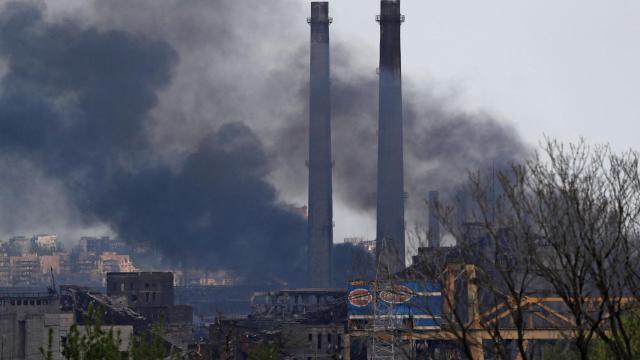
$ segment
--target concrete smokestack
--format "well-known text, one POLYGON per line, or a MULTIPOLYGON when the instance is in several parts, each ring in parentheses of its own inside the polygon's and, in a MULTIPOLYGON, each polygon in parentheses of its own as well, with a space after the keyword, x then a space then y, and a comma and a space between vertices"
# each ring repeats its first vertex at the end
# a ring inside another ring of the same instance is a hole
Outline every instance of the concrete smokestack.
POLYGON ((404 203, 405 197, 403 179, 403 123, 400 28, 404 18, 400 12, 400 0, 381 0, 381 14, 376 18, 380 25, 379 103, 378 156, 377 195, 377 240, 376 244, 378 263, 384 271, 397 272, 405 267, 405 240, 404 203))
POLYGON ((310 94, 309 159, 308 164, 309 172, 308 207, 309 205, 308 228, 309 243, 308 250, 309 281, 311 287, 330 287, 332 278, 331 255, 333 244, 332 189, 331 119, 329 24, 333 21, 329 16, 329 6, 327 2, 311 2, 311 16, 307 20, 311 27, 310 62, 310 94))
POLYGON ((428 227, 428 246, 433 248, 440 247, 441 243, 440 225, 437 214, 439 201, 439 193, 436 191, 430 191, 428 195, 429 214, 428 227))

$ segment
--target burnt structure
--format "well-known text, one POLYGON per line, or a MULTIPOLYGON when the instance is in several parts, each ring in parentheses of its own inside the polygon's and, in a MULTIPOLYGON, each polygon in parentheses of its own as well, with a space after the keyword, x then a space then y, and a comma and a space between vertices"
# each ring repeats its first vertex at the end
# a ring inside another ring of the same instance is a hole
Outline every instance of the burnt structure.
POLYGON ((350 350, 346 325, 347 313, 346 300, 347 294, 344 289, 330 289, 285 289, 277 291, 261 292, 254 293, 251 299, 252 311, 249 316, 238 317, 218 316, 210 328, 210 340, 214 358, 235 359, 245 359, 262 344, 282 344, 277 358, 296 359, 349 359, 350 350))
POLYGON ((376 18, 380 25, 379 103, 378 155, 377 184, 377 225, 376 250, 379 268, 392 273, 402 270, 405 264, 404 184, 403 165, 403 123, 400 29, 404 17, 400 12, 400 0, 381 0, 381 14, 376 18))
POLYGON ((331 124, 330 74, 329 24, 333 21, 328 15, 329 9, 328 2, 311 2, 311 17, 307 19, 311 27, 310 48, 310 112, 309 135, 309 159, 308 163, 309 175, 308 204, 309 208, 308 223, 308 258, 309 284, 313 287, 330 287, 332 273, 331 264, 331 254, 333 242, 332 185, 331 124))
POLYGON ((112 302, 123 305, 141 315, 148 322, 162 323, 167 329, 164 338, 173 344, 177 345, 184 350, 192 338, 193 313, 192 307, 188 305, 175 305, 174 300, 174 278, 172 272, 147 272, 129 273, 115 272, 107 274, 107 295, 112 302))
POLYGON ((428 246, 433 248, 440 247, 441 243, 440 223, 437 215, 439 200, 439 193, 436 191, 430 191, 428 197, 429 212, 428 227, 428 246))
POLYGON ((133 308, 138 307, 161 306, 172 306, 174 302, 173 272, 140 272, 132 273, 114 272, 107 274, 107 296, 115 298, 121 298, 123 303, 133 308))

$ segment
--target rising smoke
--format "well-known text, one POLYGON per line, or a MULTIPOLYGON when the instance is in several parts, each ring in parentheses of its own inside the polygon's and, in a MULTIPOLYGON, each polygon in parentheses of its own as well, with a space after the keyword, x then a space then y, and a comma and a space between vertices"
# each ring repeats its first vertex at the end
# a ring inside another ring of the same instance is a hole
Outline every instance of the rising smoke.
POLYGON ((157 92, 169 84, 178 55, 167 43, 120 31, 101 31, 91 28, 84 29, 71 22, 48 24, 43 21, 42 10, 31 5, 12 3, 4 10, 0 19, 0 52, 7 61, 7 71, 2 81, 0 101, 0 148, 3 154, 14 156, 43 170, 44 175, 63 182, 66 193, 85 223, 106 223, 120 236, 128 241, 148 243, 186 264, 230 270, 262 280, 297 281, 296 274, 302 274, 305 220, 278 203, 275 190, 266 180, 271 171, 269 158, 259 138, 246 126, 239 122, 224 124, 204 138, 175 170, 156 159, 145 132, 145 123, 151 110, 158 103, 157 92))
MULTIPOLYGON (((304 270, 305 221, 281 204, 288 199, 306 199, 307 120, 308 30, 304 25, 305 4, 293 0, 259 1, 198 0, 186 3, 174 0, 104 0, 83 3, 78 13, 45 8, 41 3, 9 3, 0 14, 0 52, 4 73, 0 87, 0 163, 2 188, 11 190, 11 194, 0 191, 1 233, 6 235, 38 228, 35 223, 54 229, 107 227, 127 241, 150 243, 176 262, 232 271, 261 280, 298 282, 304 270)), ((406 80, 406 186, 409 193, 409 221, 423 218, 422 199, 429 189, 448 191, 464 181, 467 169, 485 169, 524 157, 526 150, 514 130, 486 115, 468 114, 406 80)), ((337 45, 333 49, 333 124, 336 203, 373 215, 375 203, 377 84, 376 75, 357 67, 348 48, 337 45)))
MULTIPOLYGON (((430 189, 444 192, 443 197, 453 196, 456 190, 466 182, 470 171, 479 171, 488 175, 526 157, 529 151, 512 127, 499 121, 486 113, 471 113, 460 110, 451 99, 439 97, 415 83, 405 74, 404 112, 405 162, 405 187, 408 194, 407 207, 407 222, 424 222, 426 218, 424 202, 430 189)), ((350 52, 338 44, 333 51, 332 87, 333 105, 332 132, 335 164, 334 176, 336 180, 335 197, 355 210, 375 214, 376 198, 377 121, 378 85, 376 76, 354 68, 353 63, 349 61, 350 52)), ((300 114, 296 114, 283 126, 280 144, 284 158, 290 164, 297 164, 305 160, 307 144, 307 124, 303 116, 307 109, 300 114)), ((300 103, 305 104, 306 87, 298 92, 300 103)), ((296 72, 304 73, 304 65, 300 65, 296 72)))

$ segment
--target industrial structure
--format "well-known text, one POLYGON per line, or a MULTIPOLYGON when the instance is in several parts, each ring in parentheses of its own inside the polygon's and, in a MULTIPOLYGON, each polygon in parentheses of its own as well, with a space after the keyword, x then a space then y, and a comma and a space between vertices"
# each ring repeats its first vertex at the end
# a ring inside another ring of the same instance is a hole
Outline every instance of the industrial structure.
POLYGON ((440 224, 438 217, 439 193, 436 191, 430 191, 428 195, 428 205, 429 209, 428 228, 427 236, 428 242, 428 246, 433 248, 440 247, 441 243, 441 239, 440 224))
POLYGON ((307 19, 311 29, 310 46, 310 91, 309 156, 308 164, 309 174, 308 207, 309 205, 308 226, 309 246, 308 250, 309 282, 312 287, 329 287, 332 278, 331 257, 333 242, 332 177, 331 131, 330 66, 329 27, 332 20, 329 16, 329 7, 328 2, 311 2, 311 17, 307 19))
POLYGON ((117 272, 107 274, 107 296, 115 302, 124 305, 142 316, 149 321, 162 322, 166 329, 165 336, 167 340, 185 350, 192 338, 193 310, 190 305, 176 305, 174 299, 174 277, 172 272, 142 272, 128 273, 117 272))
POLYGON ((376 18, 380 25, 379 103, 378 156, 377 181, 377 226, 376 247, 379 266, 388 272, 396 272, 402 270, 405 265, 405 234, 404 211, 405 194, 404 190, 403 137, 402 84, 401 64, 400 27, 405 18, 400 12, 400 0, 381 0, 381 14, 376 18))
POLYGON ((278 291, 258 292, 251 297, 251 314, 247 316, 220 316, 210 327, 210 337, 214 358, 219 359, 245 359, 262 344, 278 344, 280 358, 291 359, 349 359, 350 350, 346 329, 346 291, 342 289, 330 289, 286 289, 278 291))

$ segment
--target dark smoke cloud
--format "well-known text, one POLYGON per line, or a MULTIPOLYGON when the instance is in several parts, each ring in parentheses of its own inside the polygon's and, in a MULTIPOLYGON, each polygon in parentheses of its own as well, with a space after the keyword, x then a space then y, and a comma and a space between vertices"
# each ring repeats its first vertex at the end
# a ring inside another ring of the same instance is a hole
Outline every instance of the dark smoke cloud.
MULTIPOLYGON (((442 191, 444 197, 451 195, 467 181, 469 171, 480 171, 488 174, 525 158, 529 150, 512 127, 485 113, 470 113, 460 110, 451 99, 438 97, 428 90, 412 82, 411 78, 405 75, 404 112, 405 188, 409 195, 407 203, 407 221, 412 222, 424 222, 426 218, 424 202, 430 190, 442 191)), ((337 45, 333 50, 332 104, 333 108, 332 131, 335 164, 334 173, 336 197, 355 210, 375 214, 376 201, 377 128, 378 82, 375 74, 366 75, 357 69, 350 59, 353 55, 344 47, 337 45)), ((307 125, 304 111, 291 117, 281 134, 281 160, 293 164, 303 162, 308 150, 307 125)), ((303 88, 298 91, 300 103, 306 103, 307 89, 303 88)), ((298 72, 305 73, 301 67, 298 72)))
MULTIPOLYGON (((44 8, 24 2, 6 7, 0 18, 0 54, 6 66, 0 92, 0 151, 3 168, 17 169, 11 176, 0 177, 0 181, 26 193, 57 194, 56 200, 46 203, 59 205, 64 227, 110 226, 116 234, 130 241, 151 243, 175 261, 218 269, 228 269, 260 279, 299 280, 304 255, 304 221, 278 203, 284 199, 306 199, 308 48, 305 3, 294 0, 255 1, 195 0, 188 3, 176 0, 100 0, 83 2, 82 15, 68 14, 43 21, 44 8), (30 182, 20 183, 20 170, 35 175, 30 182)), ((526 149, 513 129, 487 115, 466 113, 405 77, 406 145, 406 186, 409 193, 409 220, 422 219, 422 196, 432 189, 447 191, 464 182, 467 169, 487 169, 524 156, 526 149)), ((350 50, 334 41, 333 60, 335 199, 340 205, 372 215, 375 204, 377 125, 377 77, 360 66, 350 50)), ((2 212, 23 205, 30 209, 34 202, 3 195, 2 212)), ((49 224, 55 221, 44 215, 33 220, 49 224)), ((5 226, 3 233, 19 231, 5 226)), ((35 227, 24 224, 25 231, 35 227)))
POLYGON ((43 169, 49 177, 63 180, 67 194, 87 222, 101 222, 111 226, 119 236, 130 241, 148 243, 186 264, 227 270, 264 280, 299 282, 303 271, 305 220, 277 203, 275 190, 266 180, 271 171, 269 156, 256 135, 246 126, 239 122, 223 125, 202 140, 195 150, 188 155, 177 170, 156 160, 144 131, 149 112, 158 102, 157 93, 168 84, 178 56, 167 43, 120 31, 99 31, 93 28, 81 28, 73 22, 50 24, 43 21, 42 9, 28 4, 10 3, 0 16, 0 53, 7 61, 8 70, 1 82, 0 111, 0 149, 4 153, 16 156, 43 169))
POLYGON ((231 270, 256 279, 298 283, 304 279, 304 247, 306 224, 303 218, 278 205, 274 188, 264 180, 270 172, 269 161, 259 140, 249 128, 239 122, 222 126, 219 131, 205 139, 197 151, 188 157, 177 174, 166 167, 158 167, 137 172, 134 176, 119 174, 110 184, 108 192, 98 197, 93 207, 101 219, 108 219, 118 232, 130 239, 145 240, 185 264, 231 270))

